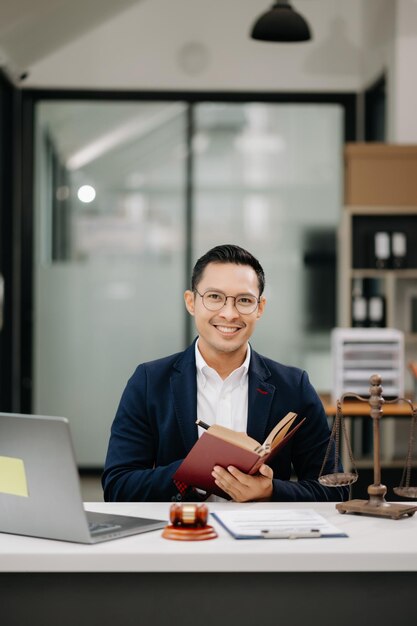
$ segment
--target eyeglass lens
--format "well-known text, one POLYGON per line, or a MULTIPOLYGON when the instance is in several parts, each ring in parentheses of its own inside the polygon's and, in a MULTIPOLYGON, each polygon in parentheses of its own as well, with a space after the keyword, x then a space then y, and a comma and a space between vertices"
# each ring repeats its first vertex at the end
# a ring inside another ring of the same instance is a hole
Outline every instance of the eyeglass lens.
POLYGON ((258 299, 254 296, 250 294, 243 294, 235 296, 228 296, 221 292, 209 291, 199 295, 201 295, 205 307, 210 310, 219 310, 225 306, 228 298, 233 298, 235 307, 241 314, 248 314, 253 312, 256 308, 258 304, 258 299))

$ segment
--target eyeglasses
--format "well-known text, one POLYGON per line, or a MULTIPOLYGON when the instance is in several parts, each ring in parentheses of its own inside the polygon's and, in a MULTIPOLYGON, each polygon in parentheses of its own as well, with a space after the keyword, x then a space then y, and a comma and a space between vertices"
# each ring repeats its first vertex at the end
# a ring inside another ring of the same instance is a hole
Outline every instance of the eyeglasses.
POLYGON ((234 305, 238 312, 244 315, 250 314, 254 312, 260 303, 260 299, 250 294, 240 294, 236 296, 231 296, 227 295, 222 292, 209 290, 202 294, 195 290, 196 292, 202 299, 203 304, 205 308, 211 311, 219 311, 226 305, 228 297, 234 299, 234 305))

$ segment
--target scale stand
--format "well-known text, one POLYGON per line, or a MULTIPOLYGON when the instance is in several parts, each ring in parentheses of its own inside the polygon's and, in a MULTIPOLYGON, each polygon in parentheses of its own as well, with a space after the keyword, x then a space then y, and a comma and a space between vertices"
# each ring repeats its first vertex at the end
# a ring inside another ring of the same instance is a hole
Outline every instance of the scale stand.
MULTIPOLYGON (((336 508, 341 514, 348 513, 397 519, 411 516, 417 511, 417 507, 399 503, 389 503, 384 499, 388 489, 381 482, 380 441, 380 419, 383 413, 382 407, 385 401, 382 396, 381 377, 376 374, 370 377, 370 396, 369 400, 352 394, 346 394, 342 397, 352 395, 362 401, 368 401, 371 407, 370 415, 373 420, 374 466, 374 483, 368 486, 369 500, 364 500, 356 499, 336 504, 336 508)), ((322 484, 330 484, 332 474, 320 477, 319 480, 322 484)), ((417 497, 412 495, 415 488, 409 488, 410 497, 417 497)), ((415 423, 415 412, 413 411, 413 427, 415 423)), ((339 474, 341 482, 343 479, 344 474, 339 474)), ((410 442, 412 446, 412 436, 410 436, 410 442)), ((334 480, 332 486, 337 486, 334 480)), ((412 404, 408 401, 412 409, 412 404)), ((399 401, 397 399, 392 402, 399 401)))

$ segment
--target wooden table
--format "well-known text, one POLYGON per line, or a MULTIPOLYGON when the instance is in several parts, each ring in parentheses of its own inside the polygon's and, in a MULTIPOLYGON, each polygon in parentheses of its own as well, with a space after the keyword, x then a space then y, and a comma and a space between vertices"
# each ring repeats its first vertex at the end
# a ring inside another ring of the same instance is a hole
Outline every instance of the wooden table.
MULTIPOLYGON (((386 403, 383 407, 383 415, 381 423, 382 442, 381 451, 381 463, 385 465, 391 464, 395 456, 395 422, 399 419, 411 419, 411 413, 409 405, 403 402, 398 403, 386 403)), ((371 419, 370 414, 370 407, 368 403, 355 400, 346 400, 343 404, 342 408, 347 432, 350 438, 351 446, 355 455, 355 450, 358 446, 358 442, 361 438, 356 436, 356 442, 353 435, 353 420, 358 419, 363 420, 367 418, 371 419)), ((336 404, 332 402, 328 394, 321 394, 321 398, 327 417, 335 417, 337 408, 336 404)), ((345 445, 343 445, 342 454, 342 460, 346 469, 350 466, 350 462, 345 445)), ((360 463, 360 458, 354 459, 360 463)), ((405 397, 412 397, 412 393, 411 395, 405 397)))
MULTIPOLYGON (((343 414, 347 417, 357 418, 370 417, 370 405, 366 402, 361 402, 357 400, 346 400, 343 404, 343 414)), ((410 417, 411 414, 409 405, 403 402, 400 403, 384 404, 383 409, 385 416, 394 417, 410 417)), ((329 416, 336 416, 336 404, 331 401, 329 395, 325 394, 320 396, 326 413, 329 416)))

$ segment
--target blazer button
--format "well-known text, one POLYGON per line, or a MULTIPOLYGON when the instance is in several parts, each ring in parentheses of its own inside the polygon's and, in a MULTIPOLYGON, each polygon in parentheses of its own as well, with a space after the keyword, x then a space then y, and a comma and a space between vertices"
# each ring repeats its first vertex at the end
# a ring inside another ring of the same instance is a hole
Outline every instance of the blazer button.
POLYGON ((181 494, 177 494, 176 499, 177 501, 181 501, 182 499, 182 498, 181 494))

